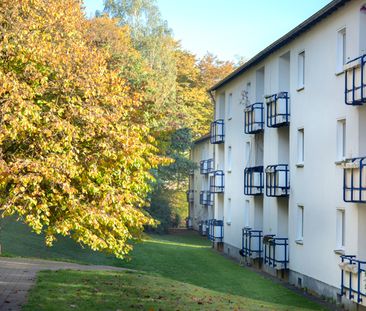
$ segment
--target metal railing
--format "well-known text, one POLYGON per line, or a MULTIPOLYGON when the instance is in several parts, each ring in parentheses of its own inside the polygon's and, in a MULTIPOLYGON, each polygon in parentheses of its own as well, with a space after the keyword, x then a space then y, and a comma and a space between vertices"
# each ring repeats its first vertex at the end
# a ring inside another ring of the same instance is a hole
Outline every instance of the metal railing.
POLYGON ((287 164, 279 164, 277 165, 270 165, 266 167, 266 196, 271 197, 283 197, 289 195, 290 188, 289 173, 289 169, 287 164))
POLYGON ((263 236, 262 234, 262 230, 255 230, 248 227, 246 227, 242 229, 242 248, 240 252, 240 255, 244 257, 254 258, 258 258, 261 259, 262 257, 263 248, 262 241, 263 236))
POLYGON ((244 132, 247 134, 255 134, 263 131, 264 129, 264 110, 263 103, 255 103, 245 108, 244 113, 244 132))
POLYGON ((212 220, 208 220, 209 231, 208 238, 210 240, 213 242, 222 242, 223 238, 223 222, 222 220, 210 219, 212 220))
POLYGON ((207 174, 211 173, 214 169, 213 163, 213 159, 207 159, 209 160, 204 160, 200 161, 200 174, 207 174))
POLYGON ((211 144, 220 144, 224 142, 224 136, 225 138, 224 129, 224 121, 222 118, 211 123, 210 132, 210 140, 211 144))
POLYGON ((343 165, 343 199, 345 202, 362 203, 366 203, 366 157, 359 157, 357 158, 347 159, 343 165))
POLYGON ((249 167, 244 169, 244 194, 247 195, 259 195, 263 194, 264 186, 264 181, 263 166, 258 166, 254 167, 249 167))
POLYGON ((282 269, 287 269, 289 261, 288 254, 288 238, 279 238, 274 235, 266 235, 263 237, 264 257, 264 263, 269 266, 279 270, 282 269))
POLYGON ((354 301, 361 304, 366 296, 366 278, 365 273, 366 265, 366 261, 357 259, 355 255, 341 255, 341 262, 339 265, 341 269, 341 296, 345 296, 349 299, 354 301))
POLYGON ((212 176, 210 176, 210 192, 213 193, 223 193, 224 191, 224 173, 222 170, 218 170, 213 172, 212 176))
POLYGON ((366 101, 366 68, 365 70, 366 62, 366 54, 349 61, 345 66, 345 103, 348 105, 363 105, 366 101))
POLYGON ((200 194, 200 204, 206 206, 213 206, 213 194, 209 191, 201 191, 200 194))
POLYGON ((290 122, 290 112, 289 99, 288 92, 281 92, 276 94, 270 95, 265 97, 267 106, 267 127, 271 127, 275 128, 283 126, 288 126, 290 122))

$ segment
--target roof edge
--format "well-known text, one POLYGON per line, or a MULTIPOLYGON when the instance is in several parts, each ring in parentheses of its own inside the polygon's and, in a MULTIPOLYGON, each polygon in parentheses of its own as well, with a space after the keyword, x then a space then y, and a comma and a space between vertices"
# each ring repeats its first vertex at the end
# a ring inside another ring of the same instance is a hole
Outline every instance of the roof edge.
POLYGON ((250 68, 257 64, 263 60, 268 56, 285 45, 292 41, 297 37, 314 26, 323 19, 330 15, 334 12, 340 7, 344 5, 351 0, 334 0, 328 4, 321 9, 296 27, 275 41, 248 61, 236 69, 231 73, 220 81, 207 90, 210 92, 215 91, 229 82, 250 68))
POLYGON ((208 133, 200 137, 193 141, 193 144, 198 144, 203 142, 209 139, 210 139, 210 133, 208 133))

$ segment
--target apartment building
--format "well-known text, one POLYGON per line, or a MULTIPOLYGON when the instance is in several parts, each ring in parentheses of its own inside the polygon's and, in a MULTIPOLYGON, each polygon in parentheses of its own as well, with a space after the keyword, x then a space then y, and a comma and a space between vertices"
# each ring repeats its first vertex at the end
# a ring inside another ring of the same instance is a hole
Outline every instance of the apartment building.
POLYGON ((196 141, 192 150, 192 159, 201 165, 191 178, 192 201, 190 205, 190 216, 194 228, 209 236, 215 245, 231 256, 243 258, 269 273, 287 279, 291 283, 354 306, 366 306, 366 108, 366 2, 358 0, 335 0, 265 49, 210 89, 214 99, 215 113, 210 135, 196 141), (209 191, 211 204, 207 207, 198 195, 198 191, 209 191), (200 168, 212 160, 209 171, 200 168))

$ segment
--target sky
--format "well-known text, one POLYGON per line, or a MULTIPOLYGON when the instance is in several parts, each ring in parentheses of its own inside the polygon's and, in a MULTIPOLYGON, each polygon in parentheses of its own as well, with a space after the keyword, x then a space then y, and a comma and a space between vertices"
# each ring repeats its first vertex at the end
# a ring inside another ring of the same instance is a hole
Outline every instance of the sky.
MULTIPOLYGON (((182 47, 200 57, 209 52, 217 55, 219 59, 236 61, 243 58, 248 60, 279 38, 291 30, 331 1, 327 0, 212 0, 156 0, 163 18, 167 21, 169 26, 173 31, 175 39, 180 40, 182 47)), ((95 11, 103 9, 103 0, 83 0, 87 16, 91 17, 95 11)))

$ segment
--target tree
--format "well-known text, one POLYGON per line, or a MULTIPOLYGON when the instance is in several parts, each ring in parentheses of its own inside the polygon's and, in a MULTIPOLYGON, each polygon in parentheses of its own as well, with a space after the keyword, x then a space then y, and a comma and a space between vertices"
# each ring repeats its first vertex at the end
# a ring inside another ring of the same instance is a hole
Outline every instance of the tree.
POLYGON ((162 19, 160 12, 156 4, 155 0, 105 0, 105 7, 104 11, 112 17, 117 19, 120 26, 128 26, 130 30, 132 42, 135 49, 139 51, 151 70, 147 80, 146 91, 144 99, 150 108, 150 121, 149 126, 156 131, 176 129, 180 110, 175 104, 176 81, 176 66, 174 54, 177 43, 176 43, 171 34, 171 30, 167 27, 167 22, 162 19))
POLYGON ((166 156, 174 161, 168 165, 161 165, 154 173, 156 180, 151 197, 151 204, 149 211, 153 217, 159 221, 158 232, 165 231, 170 227, 177 226, 186 215, 185 202, 185 192, 187 187, 188 177, 191 170, 195 168, 195 165, 188 157, 192 139, 191 130, 188 128, 183 128, 165 134, 164 138, 160 136, 160 148, 166 156))
POLYGON ((176 49, 177 76, 176 85, 177 93, 176 98, 177 104, 181 109, 181 119, 184 120, 183 124, 191 129, 193 137, 196 138, 207 133, 209 129, 209 124, 213 117, 213 105, 210 97, 207 91, 212 85, 231 72, 234 68, 233 63, 219 61, 216 57, 211 54, 207 54, 202 58, 197 60, 194 54, 180 49, 176 49))
POLYGON ((47 244, 52 244, 58 235, 69 235, 79 243, 123 257, 132 249, 129 240, 139 238, 145 225, 150 225, 155 222, 141 207, 146 205, 145 198, 150 189, 149 182, 153 180, 150 170, 164 161, 156 155, 155 143, 145 123, 144 103, 115 68, 108 51, 103 48, 97 48, 88 31, 91 24, 84 18, 79 0, 41 0, 23 1, 3 0, 0 4, 0 137, 0 206, 3 216, 15 214, 38 233, 45 232, 47 244))

